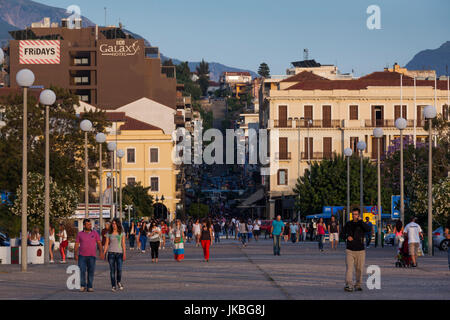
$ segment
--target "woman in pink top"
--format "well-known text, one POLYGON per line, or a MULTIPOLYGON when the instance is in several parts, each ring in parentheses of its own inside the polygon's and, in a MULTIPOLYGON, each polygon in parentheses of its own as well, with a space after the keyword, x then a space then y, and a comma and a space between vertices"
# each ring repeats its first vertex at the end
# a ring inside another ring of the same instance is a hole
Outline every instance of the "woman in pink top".
POLYGON ((322 217, 321 219, 320 217, 319 222, 317 225, 317 233, 319 241, 319 249, 320 251, 324 251, 323 249, 323 245, 325 234, 326 226, 322 217))

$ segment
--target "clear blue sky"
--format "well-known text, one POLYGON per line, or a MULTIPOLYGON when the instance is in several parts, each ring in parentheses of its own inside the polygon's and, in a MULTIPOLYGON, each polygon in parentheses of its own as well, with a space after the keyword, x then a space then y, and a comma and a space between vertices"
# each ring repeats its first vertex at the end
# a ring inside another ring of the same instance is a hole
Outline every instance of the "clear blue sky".
POLYGON ((104 7, 107 7, 107 24, 118 24, 119 18, 126 28, 146 38, 166 56, 191 61, 207 60, 256 71, 262 61, 268 62, 272 74, 284 74, 291 61, 303 59, 303 48, 309 48, 310 57, 323 64, 337 64, 342 72, 350 72, 353 68, 357 76, 384 68, 387 64, 391 65, 396 62, 403 66, 418 52, 424 49, 434 49, 450 39, 450 0, 286 0, 87 0, 34 0, 49 5, 65 8, 72 4, 79 5, 82 15, 100 25, 104 25, 104 7), (373 3, 381 7, 381 30, 367 30, 367 7, 373 3))

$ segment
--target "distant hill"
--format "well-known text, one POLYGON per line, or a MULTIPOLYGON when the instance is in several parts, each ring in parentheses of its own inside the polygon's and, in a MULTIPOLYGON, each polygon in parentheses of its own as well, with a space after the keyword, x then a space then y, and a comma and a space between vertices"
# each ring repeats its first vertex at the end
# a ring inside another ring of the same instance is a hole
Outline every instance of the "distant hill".
MULTIPOLYGON (((65 9, 53 7, 29 0, 0 0, 0 45, 5 45, 11 38, 8 31, 23 29, 31 25, 31 23, 40 21, 45 17, 49 17, 52 22, 60 22, 62 18, 66 18, 70 15, 67 14, 65 9)), ((215 62, 210 62, 211 80, 218 81, 221 73, 225 71, 249 71, 254 77, 258 76, 254 72, 231 67, 215 62)), ((93 26, 96 24, 86 17, 82 17, 83 21, 83 27, 93 26)), ((127 30, 123 30, 129 33, 134 37, 138 39, 144 39, 147 46, 150 46, 150 42, 139 35, 127 30)), ((194 71, 199 62, 189 62, 190 71, 194 71)), ((178 64, 182 61, 176 59, 172 59, 174 64, 178 64)), ((163 61, 168 58, 162 55, 161 56, 163 61)))
POLYGON ((446 66, 450 67, 450 41, 447 41, 438 48, 436 49, 430 49, 424 50, 416 54, 410 62, 406 66, 407 69, 416 70, 436 70, 438 76, 446 75, 446 66))

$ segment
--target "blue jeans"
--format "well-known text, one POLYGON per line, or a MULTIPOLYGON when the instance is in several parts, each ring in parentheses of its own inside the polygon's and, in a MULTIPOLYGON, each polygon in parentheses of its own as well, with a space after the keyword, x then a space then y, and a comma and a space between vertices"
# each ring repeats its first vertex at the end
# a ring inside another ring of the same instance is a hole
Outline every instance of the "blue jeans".
POLYGON ((448 249, 448 259, 449 271, 450 269, 450 246, 448 249))
POLYGON ((372 235, 371 233, 367 233, 366 236, 366 247, 368 247, 370 245, 371 241, 372 235))
POLYGON ((273 245, 274 255, 280 255, 280 243, 281 235, 273 235, 273 245))
POLYGON ((92 256, 83 256, 79 255, 78 260, 78 265, 80 269, 80 286, 86 288, 86 271, 87 273, 87 277, 88 281, 87 286, 88 289, 93 287, 93 283, 95 270, 96 261, 96 257, 92 256))
POLYGON ((133 235, 129 235, 129 242, 130 248, 134 248, 135 244, 135 238, 136 240, 134 233, 133 235))
POLYGON ((140 236, 141 247, 141 250, 145 251, 144 250, 146 249, 147 237, 145 236, 140 236))
POLYGON ((219 233, 215 233, 215 242, 217 242, 215 243, 220 242, 220 234, 219 233))
POLYGON ((296 233, 291 233, 291 239, 292 243, 295 243, 296 241, 296 233))
POLYGON ((247 238, 247 234, 245 233, 241 233, 240 235, 242 244, 245 245, 246 243, 247 238))
POLYGON ((108 260, 110 268, 110 273, 111 283, 112 287, 116 287, 116 280, 118 284, 119 283, 121 282, 122 269, 123 259, 123 253, 115 253, 112 252, 108 253, 108 260))
POLYGON ((326 236, 322 235, 318 235, 318 242, 319 250, 323 250, 323 246, 324 238, 326 236))

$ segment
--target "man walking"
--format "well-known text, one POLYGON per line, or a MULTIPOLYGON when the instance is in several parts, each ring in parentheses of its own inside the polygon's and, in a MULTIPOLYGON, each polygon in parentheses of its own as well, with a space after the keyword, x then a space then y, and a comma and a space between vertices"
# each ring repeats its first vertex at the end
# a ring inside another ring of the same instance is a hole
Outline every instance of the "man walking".
POLYGON ((410 254, 412 261, 412 267, 417 267, 417 257, 421 239, 423 240, 423 236, 421 227, 416 223, 416 218, 412 217, 410 223, 405 226, 404 230, 404 234, 408 235, 407 236, 408 242, 409 255, 410 254))
POLYGON ((366 224, 369 226, 370 230, 370 231, 366 233, 366 247, 369 248, 370 246, 372 235, 373 230, 373 226, 369 219, 370 218, 366 216, 366 224))
POLYGON ((283 234, 285 225, 284 224, 282 220, 281 222, 281 217, 279 214, 276 219, 272 223, 271 230, 271 234, 273 238, 273 245, 274 255, 276 255, 280 256, 280 247, 281 235, 283 234))
POLYGON ((80 284, 81 286, 80 291, 85 292, 87 288, 87 292, 93 292, 93 283, 95 270, 97 247, 97 245, 100 253, 100 259, 104 259, 103 246, 99 235, 96 231, 92 230, 92 225, 90 219, 83 219, 83 230, 77 234, 75 248, 75 259, 78 263, 80 269, 81 279, 80 284), (88 281, 86 287, 86 272, 88 281))
MULTIPOLYGON (((447 223, 447 225, 445 229, 445 233, 446 239, 450 240, 450 219, 447 223)), ((449 246, 447 250, 448 252, 448 259, 449 271, 450 269, 450 248, 449 246)))
POLYGON ((345 225, 344 232, 344 237, 346 240, 346 282, 344 290, 348 292, 357 291, 362 291, 362 287, 361 287, 363 275, 363 270, 365 262, 365 256, 364 237, 366 233, 370 231, 370 227, 364 222, 360 216, 360 212, 359 208, 354 208, 352 211, 352 221, 350 221, 345 225), (353 288, 353 272, 355 270, 356 284, 353 288))
POLYGON ((331 221, 329 225, 328 226, 329 239, 331 244, 331 248, 333 249, 337 249, 338 244, 339 240, 339 223, 336 221, 335 216, 331 216, 331 221))

